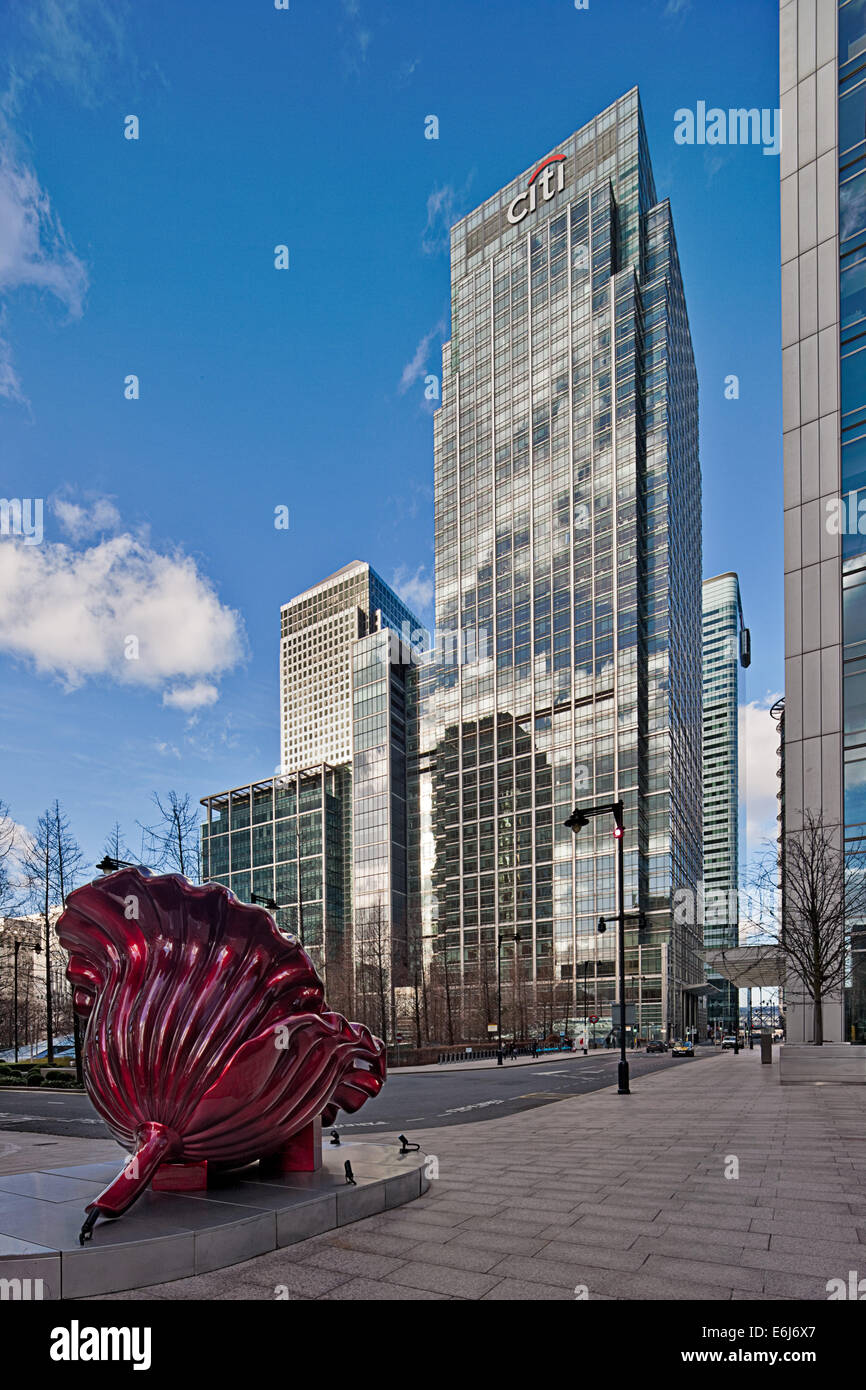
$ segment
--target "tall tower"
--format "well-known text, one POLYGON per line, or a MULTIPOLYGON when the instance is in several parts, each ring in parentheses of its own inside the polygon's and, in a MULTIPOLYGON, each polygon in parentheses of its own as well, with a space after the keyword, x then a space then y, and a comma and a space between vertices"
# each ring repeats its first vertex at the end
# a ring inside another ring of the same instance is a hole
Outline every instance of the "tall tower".
MULTIPOLYGON (((738 579, 735 573, 726 573, 703 582, 703 937, 706 950, 739 946, 739 760, 740 672, 751 660, 749 631, 744 626, 738 579)), ((709 981, 715 991, 708 999, 708 1022, 711 1032, 731 1033, 739 1030, 739 991, 731 982, 710 975, 709 981)))
POLYGON ((324 763, 339 764, 351 761, 353 744, 352 655, 354 642, 372 632, 391 627, 396 633, 417 631, 418 620, 367 562, 354 561, 289 601, 281 610, 280 682, 281 700, 281 764, 283 772, 324 763))
MULTIPOLYGON (((825 827, 837 835, 840 854, 857 846, 866 829, 866 540, 858 512, 866 482, 866 208, 863 192, 866 164, 866 12, 857 0, 789 0, 780 7, 781 96, 784 134, 781 153, 783 393, 785 532, 785 831, 797 834, 808 811, 823 818, 825 827)), ((824 1000, 824 1036, 830 1040, 866 1041, 866 934, 861 923, 853 923, 849 999, 824 1000)), ((811 1040, 812 1009, 788 990, 788 1041, 811 1040)))
POLYGON ((615 931, 599 938, 596 921, 615 909, 613 824, 598 819, 576 839, 564 823, 574 804, 625 801, 625 911, 646 913, 646 930, 629 920, 625 968, 640 1033, 681 1032, 695 1023, 704 989, 698 923, 674 919, 674 893, 701 878, 701 516, 696 377, 670 207, 656 196, 637 90, 632 90, 452 228, 452 338, 444 348, 442 405, 435 422, 436 633, 460 634, 458 649, 488 653, 463 664, 441 664, 419 676, 419 731, 413 773, 419 784, 419 846, 414 867, 421 892, 421 928, 441 963, 465 986, 485 985, 501 949, 503 978, 572 1019, 582 1000, 585 974, 601 1015, 609 1015, 615 992, 615 931))

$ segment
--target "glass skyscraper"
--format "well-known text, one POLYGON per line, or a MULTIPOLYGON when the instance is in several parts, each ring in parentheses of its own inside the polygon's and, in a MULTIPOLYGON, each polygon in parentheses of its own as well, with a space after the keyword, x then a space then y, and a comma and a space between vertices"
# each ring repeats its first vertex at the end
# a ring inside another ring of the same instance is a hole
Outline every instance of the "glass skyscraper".
MULTIPOLYGON (((712 950, 739 946, 740 744, 739 731, 741 671, 751 660, 749 632, 744 626, 738 579, 735 573, 726 573, 703 582, 703 879, 702 908, 704 947, 712 950)), ((715 991, 708 996, 708 1024, 712 1034, 739 1031, 739 990, 731 983, 710 973, 709 982, 715 991)))
POLYGON ((625 877, 627 995, 642 1035, 679 1034, 697 1026, 705 985, 699 923, 674 909, 677 889, 696 891, 701 875, 701 496, 696 375, 670 206, 656 194, 637 90, 632 90, 452 228, 452 338, 444 348, 442 404, 435 421, 436 633, 486 634, 488 655, 474 661, 418 668, 410 740, 410 869, 418 904, 418 932, 436 961, 474 998, 491 973, 504 935, 503 978, 555 998, 560 1016, 582 1009, 584 976, 603 1016, 615 997, 616 932, 597 933, 598 918, 615 914, 613 825, 599 818, 577 838, 563 825, 573 806, 624 799, 625 877))

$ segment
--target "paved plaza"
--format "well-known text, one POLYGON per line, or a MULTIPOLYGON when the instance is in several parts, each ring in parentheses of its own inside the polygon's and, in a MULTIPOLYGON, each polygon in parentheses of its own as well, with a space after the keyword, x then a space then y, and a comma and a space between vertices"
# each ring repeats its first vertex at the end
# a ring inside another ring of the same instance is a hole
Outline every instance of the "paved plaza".
MULTIPOLYGON (((496 1120, 410 1133, 438 1163, 439 1175, 424 1198, 405 1206, 220 1272, 112 1296, 121 1299, 574 1299, 826 1299, 829 1279, 866 1278, 866 1111, 862 1087, 830 1084, 779 1087, 776 1049, 773 1067, 761 1067, 759 1051, 715 1055, 697 1065, 685 1060, 639 1080, 629 1098, 610 1088, 496 1120)), ((37 1136, 0 1134, 0 1163, 5 1140, 18 1146, 17 1168, 44 1166, 48 1149, 29 1150, 37 1136)), ((104 1157, 111 1145, 63 1139, 65 1163, 104 1157)))

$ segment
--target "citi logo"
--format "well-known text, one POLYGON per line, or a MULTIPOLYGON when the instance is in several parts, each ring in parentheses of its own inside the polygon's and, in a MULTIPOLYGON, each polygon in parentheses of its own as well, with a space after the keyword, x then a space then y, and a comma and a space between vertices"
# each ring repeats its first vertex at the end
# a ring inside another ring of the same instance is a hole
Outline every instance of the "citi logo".
POLYGON ((560 154, 550 156, 541 163, 531 176, 527 191, 516 196, 512 201, 507 211, 508 222, 518 225, 529 212, 535 212, 539 202, 547 202, 564 189, 565 177, 565 156, 560 154))

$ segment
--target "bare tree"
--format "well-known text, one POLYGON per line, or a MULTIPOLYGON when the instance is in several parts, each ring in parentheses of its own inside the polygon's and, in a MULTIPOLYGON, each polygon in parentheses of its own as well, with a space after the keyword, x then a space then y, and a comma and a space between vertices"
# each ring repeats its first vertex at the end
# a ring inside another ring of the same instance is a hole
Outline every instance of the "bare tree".
POLYGON ((30 904, 41 919, 44 936, 45 966, 45 1017, 48 1061, 54 1060, 55 999, 60 1007, 61 1020, 69 1023, 65 984, 57 967, 63 958, 60 951, 53 955, 54 924, 59 910, 65 907, 66 899, 80 873, 84 861, 81 849, 71 832, 68 820, 57 800, 38 820, 34 835, 22 854, 22 864, 30 904))
POLYGON ((133 854, 126 843, 120 823, 115 821, 104 842, 104 854, 109 858, 115 861, 134 862, 133 854))
POLYGON ((20 906, 21 885, 17 881, 15 860, 16 852, 22 851, 24 847, 20 840, 18 828, 12 818, 7 803, 0 798, 0 917, 14 914, 20 906))
POLYGON ((172 789, 164 800, 154 791, 152 798, 159 814, 155 825, 140 825, 146 856, 157 868, 179 873, 196 881, 200 878, 200 836, 198 811, 188 792, 182 796, 172 789))
POLYGON ((826 826, 822 816, 807 811, 801 829, 784 833, 782 848, 785 868, 784 894, 778 892, 780 846, 770 846, 752 882, 756 892, 748 909, 758 946, 777 956, 802 985, 814 1011, 814 1044, 821 1046, 824 1040, 823 1001, 844 988, 850 939, 850 925, 866 919, 866 869, 861 841, 841 847, 838 832, 826 826))
POLYGON ((356 1004, 362 1015, 361 1020, 384 1040, 394 1031, 393 1025, 389 1031, 389 1018, 394 1010, 388 1007, 391 994, 391 935, 386 909, 381 901, 371 906, 358 908, 355 915, 356 1004))

